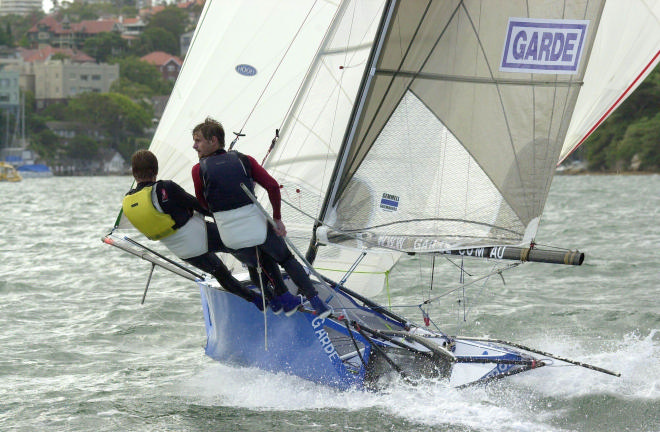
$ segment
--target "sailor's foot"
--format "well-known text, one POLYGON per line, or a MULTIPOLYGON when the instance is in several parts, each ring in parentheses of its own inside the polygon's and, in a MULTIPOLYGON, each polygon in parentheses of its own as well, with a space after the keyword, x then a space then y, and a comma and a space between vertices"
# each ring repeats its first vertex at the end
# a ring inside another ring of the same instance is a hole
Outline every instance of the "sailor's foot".
POLYGON ((280 297, 279 296, 272 298, 269 303, 269 306, 274 314, 277 315, 283 312, 283 306, 280 300, 279 301, 280 297))
MULTIPOLYGON (((253 292, 251 300, 248 300, 252 303, 261 311, 265 310, 264 309, 264 302, 262 296, 258 294, 254 293, 253 292)), ((265 302, 266 305, 268 305, 268 302, 265 302)))
POLYGON ((279 300, 282 305, 284 313, 288 317, 295 314, 303 302, 303 298, 297 295, 295 296, 291 294, 288 290, 286 293, 278 297, 279 300))
POLYGON ((310 304, 316 312, 319 318, 324 319, 331 315, 333 312, 332 308, 326 305, 317 295, 309 299, 310 304))
POLYGON ((288 291, 272 299, 270 303, 274 314, 278 314, 284 312, 286 316, 290 316, 294 314, 302 304, 302 299, 298 296, 294 296, 288 291))

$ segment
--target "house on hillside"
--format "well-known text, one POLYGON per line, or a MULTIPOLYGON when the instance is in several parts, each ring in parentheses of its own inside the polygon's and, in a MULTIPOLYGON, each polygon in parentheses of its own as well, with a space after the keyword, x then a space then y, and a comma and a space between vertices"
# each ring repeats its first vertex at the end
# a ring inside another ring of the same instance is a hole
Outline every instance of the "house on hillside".
POLYGON ((122 28, 118 20, 111 19, 99 20, 86 20, 76 23, 71 23, 66 15, 60 23, 57 19, 55 15, 48 15, 42 19, 29 29, 27 34, 31 47, 35 48, 48 45, 58 48, 71 48, 82 49, 85 41, 89 38, 104 32, 115 32, 121 34, 122 28))
POLYGON ((179 57, 160 51, 156 51, 141 57, 141 60, 157 66, 162 75, 163 79, 171 81, 175 81, 178 75, 182 65, 182 61, 179 57))
POLYGON ((138 37, 144 30, 146 24, 141 17, 129 18, 122 17, 116 18, 107 18, 95 20, 86 20, 76 23, 71 22, 67 16, 58 22, 56 15, 48 15, 35 24, 28 32, 28 37, 32 49, 48 45, 58 48, 70 48, 81 49, 88 38, 93 37, 105 32, 113 32, 119 34, 125 39, 129 41, 138 37))
POLYGON ((119 78, 119 68, 117 64, 96 63, 94 59, 81 51, 69 48, 57 48, 46 45, 38 49, 17 49, 21 61, 4 68, 8 70, 15 70, 20 72, 20 86, 34 93, 39 110, 54 102, 61 101, 85 92, 108 92, 112 83, 119 78))

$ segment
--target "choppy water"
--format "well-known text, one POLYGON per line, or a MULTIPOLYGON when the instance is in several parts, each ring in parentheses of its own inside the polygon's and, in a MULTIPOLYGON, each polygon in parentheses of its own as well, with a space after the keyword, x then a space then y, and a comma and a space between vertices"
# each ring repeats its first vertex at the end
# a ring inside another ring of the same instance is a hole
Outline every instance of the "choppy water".
MULTIPOLYGON (((433 318, 450 332, 505 338, 623 373, 617 378, 575 367, 545 368, 482 388, 451 390, 441 382, 415 387, 397 383, 383 393, 339 392, 292 377, 219 364, 203 356, 205 338, 198 291, 194 285, 156 269, 145 306, 139 304, 150 265, 101 243, 100 238, 112 224, 121 198, 130 185, 129 177, 28 179, 16 184, 0 183, 0 430, 125 431, 297 431, 320 430, 387 431, 660 431, 660 210, 660 176, 583 176, 556 178, 538 238, 540 243, 579 248, 588 254, 584 266, 527 265, 505 274, 506 285, 495 279, 468 298, 469 314, 465 323, 452 295, 433 318)), ((410 304, 420 299, 416 290, 402 288, 403 273, 392 274, 391 303, 410 304)), ((456 270, 446 270, 450 276, 457 280, 456 270)), ((411 318, 421 320, 414 309, 411 318)))

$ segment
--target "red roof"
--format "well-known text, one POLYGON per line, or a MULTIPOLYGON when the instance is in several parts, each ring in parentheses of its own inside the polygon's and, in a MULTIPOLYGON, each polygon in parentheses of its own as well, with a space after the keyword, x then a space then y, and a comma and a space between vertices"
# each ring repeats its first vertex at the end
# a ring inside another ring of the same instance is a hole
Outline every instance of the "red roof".
POLYGON ((39 31, 39 28, 43 26, 49 28, 51 32, 57 35, 76 33, 95 34, 112 31, 118 23, 118 20, 111 19, 99 20, 87 20, 76 23, 70 23, 69 28, 65 29, 62 24, 63 23, 57 21, 54 15, 48 15, 40 20, 37 24, 30 28, 29 33, 35 33, 39 31))
POLYGON ((178 57, 161 51, 157 51, 148 54, 140 58, 144 61, 157 66, 162 66, 172 61, 174 61, 177 65, 182 66, 182 60, 178 57))
POLYGON ((34 62, 42 62, 50 59, 55 53, 61 53, 69 57, 74 62, 78 63, 95 62, 94 58, 89 56, 83 52, 67 48, 55 48, 49 45, 48 45, 38 49, 24 49, 20 48, 19 51, 24 61, 29 63, 34 62))

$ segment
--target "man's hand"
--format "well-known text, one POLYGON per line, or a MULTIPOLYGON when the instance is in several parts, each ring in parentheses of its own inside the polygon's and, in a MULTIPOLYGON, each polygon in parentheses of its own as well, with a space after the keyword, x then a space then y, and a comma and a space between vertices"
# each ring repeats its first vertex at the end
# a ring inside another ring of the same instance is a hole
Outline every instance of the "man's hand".
POLYGON ((275 225, 274 230, 277 235, 282 237, 286 236, 287 233, 286 228, 284 224, 280 219, 276 219, 275 221, 275 225))

